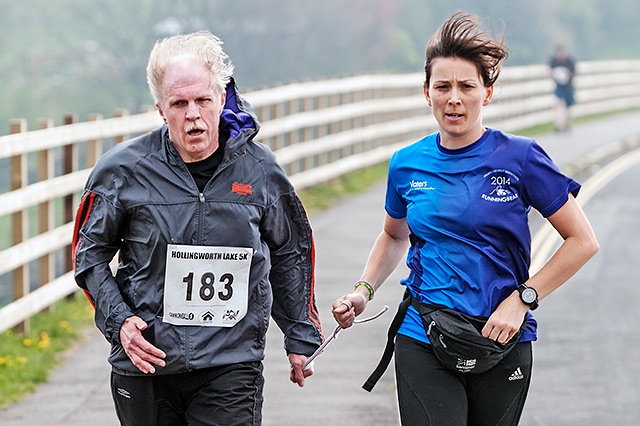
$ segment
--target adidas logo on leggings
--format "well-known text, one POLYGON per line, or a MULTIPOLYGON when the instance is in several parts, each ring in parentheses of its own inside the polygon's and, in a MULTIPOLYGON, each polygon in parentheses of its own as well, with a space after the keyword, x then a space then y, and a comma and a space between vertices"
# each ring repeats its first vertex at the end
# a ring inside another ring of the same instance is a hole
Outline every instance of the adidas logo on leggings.
POLYGON ((508 380, 511 381, 520 380, 524 379, 524 376, 519 366, 511 375, 508 380))

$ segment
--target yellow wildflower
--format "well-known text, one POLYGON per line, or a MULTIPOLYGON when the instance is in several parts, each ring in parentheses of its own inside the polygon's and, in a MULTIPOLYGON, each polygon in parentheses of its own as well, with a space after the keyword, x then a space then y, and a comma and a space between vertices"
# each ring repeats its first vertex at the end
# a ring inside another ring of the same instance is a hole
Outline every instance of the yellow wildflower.
POLYGON ((41 340, 39 341, 37 345, 39 349, 44 349, 49 346, 50 343, 50 339, 47 333, 45 332, 41 332, 40 336, 41 340))

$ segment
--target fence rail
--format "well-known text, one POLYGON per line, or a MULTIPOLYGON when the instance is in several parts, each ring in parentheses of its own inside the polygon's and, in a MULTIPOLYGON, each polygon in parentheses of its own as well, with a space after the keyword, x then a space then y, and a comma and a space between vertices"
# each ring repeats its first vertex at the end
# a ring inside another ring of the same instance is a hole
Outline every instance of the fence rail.
MULTIPOLYGON (((54 127, 51 119, 38 121, 38 130, 28 131, 26 120, 11 120, 9 135, 0 137, 0 171, 4 168, 6 187, 0 195, 0 228, 4 237, 0 237, 0 303, 6 303, 0 310, 0 332, 12 327, 27 328, 29 317, 77 290, 72 275, 70 248, 74 215, 84 183, 95 161, 109 147, 134 135, 146 132, 162 124, 159 115, 154 110, 131 115, 119 110, 114 118, 105 119, 93 114, 83 123, 73 115, 65 116, 61 126, 54 127)), ((428 112, 422 89, 423 74, 370 75, 292 84, 246 93, 262 124, 257 139, 271 147, 282 166, 298 189, 318 184, 355 170, 386 161, 394 151, 437 129, 437 123, 428 112)), ((493 102, 485 109, 484 120, 487 125, 513 131, 553 121, 555 99, 547 65, 506 67, 497 83, 493 102)), ((640 107, 640 61, 579 62, 576 80, 576 105, 572 108, 575 117, 640 107)))

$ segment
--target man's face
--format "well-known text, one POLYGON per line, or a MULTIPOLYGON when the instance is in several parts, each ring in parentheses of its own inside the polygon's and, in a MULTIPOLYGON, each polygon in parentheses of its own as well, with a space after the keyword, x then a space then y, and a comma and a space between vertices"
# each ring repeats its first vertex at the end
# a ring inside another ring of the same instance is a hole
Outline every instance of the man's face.
POLYGON ((185 162, 193 162, 202 160, 210 156, 218 148, 218 128, 221 114, 225 99, 225 94, 218 94, 211 84, 210 72, 205 66, 191 57, 183 56, 177 58, 167 67, 162 85, 162 100, 156 107, 167 124, 169 129, 169 137, 180 155, 185 162))

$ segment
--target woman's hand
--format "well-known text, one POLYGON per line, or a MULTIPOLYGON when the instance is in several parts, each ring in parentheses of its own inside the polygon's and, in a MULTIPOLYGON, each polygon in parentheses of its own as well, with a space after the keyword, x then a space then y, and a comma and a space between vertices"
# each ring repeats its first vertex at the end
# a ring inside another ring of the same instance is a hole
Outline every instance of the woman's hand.
POLYGON ((341 297, 332 303, 332 313, 337 323, 343 328, 347 328, 352 326, 356 317, 364 311, 367 303, 368 303, 368 297, 356 291, 354 293, 348 294, 341 297))
POLYGON ((489 318, 482 331, 482 335, 501 344, 505 344, 510 341, 519 330, 523 322, 529 307, 523 303, 520 299, 518 291, 516 291, 502 302, 489 318))

